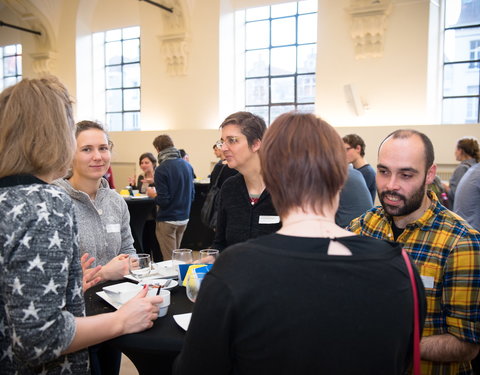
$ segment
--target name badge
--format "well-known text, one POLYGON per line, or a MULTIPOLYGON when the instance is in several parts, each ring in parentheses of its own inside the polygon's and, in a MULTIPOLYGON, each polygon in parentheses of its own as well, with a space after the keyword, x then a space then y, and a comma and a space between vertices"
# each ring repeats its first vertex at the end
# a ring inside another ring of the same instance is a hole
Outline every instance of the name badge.
POLYGON ((280 223, 280 218, 279 216, 267 215, 260 215, 259 218, 259 224, 276 224, 280 223))
POLYGON ((107 224, 106 227, 107 233, 119 233, 121 228, 120 224, 107 224))
POLYGON ((419 275, 423 283, 424 287, 424 288, 428 289, 426 288, 432 289, 434 286, 434 277, 430 276, 419 275))

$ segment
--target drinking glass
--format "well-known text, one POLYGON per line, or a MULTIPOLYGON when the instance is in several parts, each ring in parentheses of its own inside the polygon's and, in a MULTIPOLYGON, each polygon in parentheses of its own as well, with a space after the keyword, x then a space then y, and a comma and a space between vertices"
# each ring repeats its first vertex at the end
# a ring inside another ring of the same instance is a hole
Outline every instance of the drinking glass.
POLYGON ((218 257, 219 255, 219 250, 213 249, 202 249, 204 250, 200 250, 200 262, 209 264, 213 264, 218 257))
POLYGON ((129 269, 131 274, 137 279, 141 282, 144 277, 151 273, 151 263, 150 254, 139 253, 139 254, 130 255, 129 260, 129 269))
POLYGON ((181 264, 191 264, 193 263, 193 259, 192 250, 190 249, 174 249, 172 253, 172 265, 177 273, 178 275, 179 283, 180 285, 181 281, 180 273, 178 265, 181 264))
POLYGON ((206 273, 202 272, 198 272, 198 273, 193 270, 187 277, 186 282, 186 292, 187 296, 191 302, 195 302, 196 301, 201 284, 206 274, 206 273))

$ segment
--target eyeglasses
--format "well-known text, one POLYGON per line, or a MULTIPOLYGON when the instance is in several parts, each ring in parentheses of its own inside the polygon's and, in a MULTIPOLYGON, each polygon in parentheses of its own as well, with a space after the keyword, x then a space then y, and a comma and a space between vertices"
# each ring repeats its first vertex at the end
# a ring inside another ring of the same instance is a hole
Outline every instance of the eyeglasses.
POLYGON ((348 150, 353 149, 353 147, 345 147, 345 151, 350 151, 348 150))
POLYGON ((239 141, 239 137, 235 136, 229 136, 224 140, 218 140, 216 143, 216 147, 220 149, 221 149, 224 143, 225 143, 229 146, 232 146, 238 143, 239 141))

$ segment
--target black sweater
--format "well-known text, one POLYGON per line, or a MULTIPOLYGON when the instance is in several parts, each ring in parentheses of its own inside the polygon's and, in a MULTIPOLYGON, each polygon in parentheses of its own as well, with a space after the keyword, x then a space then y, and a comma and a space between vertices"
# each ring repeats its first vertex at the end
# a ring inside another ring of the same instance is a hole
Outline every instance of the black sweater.
POLYGON ((251 205, 246 185, 242 174, 238 174, 226 180, 220 192, 220 198, 218 209, 217 223, 214 242, 212 247, 216 249, 222 250, 229 246, 258 236, 272 233, 276 231, 282 226, 278 223, 269 224, 266 222, 279 221, 278 216, 272 203, 270 195, 265 189, 256 204, 251 205))

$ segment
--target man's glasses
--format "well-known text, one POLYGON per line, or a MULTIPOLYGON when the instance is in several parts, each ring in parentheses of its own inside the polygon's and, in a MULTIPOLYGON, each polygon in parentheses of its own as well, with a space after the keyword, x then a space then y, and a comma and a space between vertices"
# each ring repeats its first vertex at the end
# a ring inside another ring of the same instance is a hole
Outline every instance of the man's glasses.
POLYGON ((238 143, 239 141, 239 137, 235 136, 229 136, 224 140, 218 140, 216 143, 216 147, 220 149, 221 149, 224 143, 225 143, 229 146, 232 146, 238 143))

